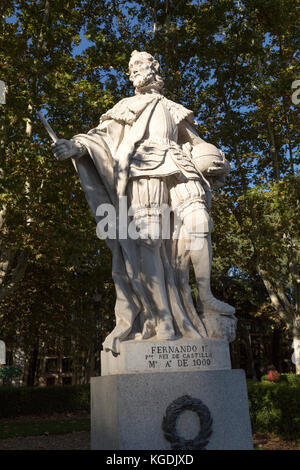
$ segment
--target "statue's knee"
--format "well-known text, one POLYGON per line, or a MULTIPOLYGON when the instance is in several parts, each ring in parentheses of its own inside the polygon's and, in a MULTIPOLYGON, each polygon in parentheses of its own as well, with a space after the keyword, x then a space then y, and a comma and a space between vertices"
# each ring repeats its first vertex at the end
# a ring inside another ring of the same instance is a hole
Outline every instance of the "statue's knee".
POLYGON ((138 238, 138 243, 142 246, 146 247, 151 249, 160 248, 162 244, 162 240, 161 239, 157 239, 147 238, 146 239, 140 238, 139 240, 138 238))
POLYGON ((152 247, 154 248, 161 245, 162 241, 162 237, 161 233, 162 231, 161 216, 159 210, 156 208, 151 208, 144 211, 140 211, 134 215, 134 224, 137 237, 140 243, 148 247, 152 247))
POLYGON ((194 204, 182 213, 182 218, 185 229, 188 233, 194 234, 198 234, 199 237, 208 236, 211 232, 213 228, 213 222, 206 208, 201 205, 194 204))

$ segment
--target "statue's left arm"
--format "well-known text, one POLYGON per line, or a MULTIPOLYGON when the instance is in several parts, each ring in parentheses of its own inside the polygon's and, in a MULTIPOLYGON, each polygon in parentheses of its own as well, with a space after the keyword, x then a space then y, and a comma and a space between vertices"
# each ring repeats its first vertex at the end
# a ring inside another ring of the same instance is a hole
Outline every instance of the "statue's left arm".
POLYGON ((182 121, 181 121, 178 126, 178 143, 181 144, 190 144, 191 147, 196 145, 202 142, 204 142, 204 140, 200 138, 194 126, 186 119, 182 121))
MULTIPOLYGON (((230 163, 226 159, 224 153, 219 149, 220 154, 220 158, 213 160, 206 169, 202 169, 202 171, 205 175, 211 182, 212 187, 216 188, 224 185, 225 181, 225 177, 230 173, 231 167, 230 163)), ((189 121, 185 119, 179 124, 178 129, 178 142, 187 152, 191 154, 193 147, 197 145, 205 142, 198 134, 196 129, 189 121)))

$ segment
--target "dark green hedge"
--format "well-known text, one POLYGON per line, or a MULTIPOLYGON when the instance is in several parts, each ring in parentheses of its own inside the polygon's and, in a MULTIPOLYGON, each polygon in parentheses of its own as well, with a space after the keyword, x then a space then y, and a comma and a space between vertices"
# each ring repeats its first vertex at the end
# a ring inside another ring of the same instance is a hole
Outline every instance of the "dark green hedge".
POLYGON ((89 410, 90 406, 90 389, 89 385, 77 385, 73 386, 69 385, 67 386, 33 387, 22 387, 0 386, 0 418, 13 417, 23 415, 38 415, 65 412, 74 412, 84 410, 89 410))
POLYGON ((276 383, 271 383, 266 381, 258 382, 247 381, 249 401, 249 407, 253 432, 271 432, 284 439, 291 440, 295 440, 300 438, 300 382, 295 375, 293 379, 276 383))
MULTIPOLYGON (((284 439, 300 439, 300 382, 298 377, 293 374, 286 374, 290 376, 279 383, 270 383, 266 381, 259 382, 247 381, 249 401, 249 407, 253 432, 271 432, 284 439)), ((23 415, 38 415, 65 412, 72 412, 90 409, 90 385, 77 385, 75 386, 58 386, 34 388, 24 387, 14 387, 0 386, 0 418, 5 418, 23 415)))
MULTIPOLYGON (((299 384, 300 386, 300 375, 297 375, 293 373, 280 373, 280 382, 286 382, 292 385, 296 385, 299 384)), ((267 376, 268 375, 265 375, 261 377, 261 381, 263 382, 267 381, 268 383, 267 376)))

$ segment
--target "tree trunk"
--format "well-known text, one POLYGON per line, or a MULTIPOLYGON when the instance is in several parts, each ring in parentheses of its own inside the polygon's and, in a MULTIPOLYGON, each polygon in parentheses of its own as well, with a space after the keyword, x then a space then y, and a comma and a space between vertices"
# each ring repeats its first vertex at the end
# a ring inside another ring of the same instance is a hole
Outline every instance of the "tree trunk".
POLYGON ((57 382, 60 386, 61 385, 63 384, 62 367, 62 362, 63 356, 61 351, 58 352, 57 361, 58 364, 57 369, 57 382))
POLYGON ((32 351, 30 355, 29 361, 29 365, 27 379, 27 386, 32 387, 35 385, 35 380, 37 369, 38 358, 39 350, 38 346, 35 346, 32 351))
POLYGON ((282 287, 277 280, 277 285, 274 285, 269 278, 267 271, 261 266, 257 264, 257 271, 263 282, 269 295, 272 305, 275 310, 278 314, 281 319, 289 326, 293 325, 294 315, 294 308, 285 295, 283 287, 282 287))
MULTIPOLYGON (((257 270, 262 279, 270 297, 272 305, 279 316, 287 325, 292 332, 293 336, 293 342, 294 352, 292 360, 296 368, 296 374, 300 375, 300 326, 299 303, 299 275, 297 275, 297 281, 295 288, 295 306, 292 305, 287 298, 281 285, 276 280, 276 285, 270 281, 266 271, 261 266, 257 266, 257 270)), ((290 268, 291 275, 293 275, 293 273, 290 268)), ((295 277, 295 273, 293 277, 295 277)))
POLYGON ((276 327, 275 327, 273 332, 272 343, 272 362, 278 371, 280 372, 280 330, 276 327))
POLYGON ((300 318, 295 318, 295 320, 293 326, 293 345, 294 351, 293 355, 292 360, 295 365, 296 373, 298 375, 300 375, 300 318))
POLYGON ((256 371, 255 369, 253 353, 252 348, 251 340, 250 327, 246 326, 245 330, 243 335, 244 339, 245 350, 247 359, 247 363, 248 367, 247 368, 249 371, 251 376, 254 381, 257 381, 256 371))
MULTIPOLYGON (((277 182, 280 178, 279 157, 278 152, 276 146, 275 136, 274 134, 273 127, 271 119, 267 112, 267 117, 266 121, 268 134, 269 138, 270 151, 272 162, 274 178, 277 182)), ((265 84, 265 81, 263 71, 262 62, 260 57, 258 57, 258 75, 260 80, 262 84, 265 84)))
POLYGON ((290 163, 290 166, 292 175, 296 174, 295 173, 294 168, 293 148, 290 132, 289 112, 289 109, 286 96, 283 96, 283 104, 286 127, 286 131, 288 144, 290 163))
POLYGON ((236 341, 232 342, 234 343, 230 343, 230 352, 232 368, 235 369, 240 369, 240 352, 239 343, 236 341))
POLYGON ((293 357, 294 355, 294 359, 296 374, 299 375, 300 375, 300 339, 298 338, 294 338, 293 342, 294 352, 293 357))
POLYGON ((39 376, 39 386, 46 386, 46 377, 45 379, 46 371, 46 358, 44 355, 41 359, 40 373, 39 376))

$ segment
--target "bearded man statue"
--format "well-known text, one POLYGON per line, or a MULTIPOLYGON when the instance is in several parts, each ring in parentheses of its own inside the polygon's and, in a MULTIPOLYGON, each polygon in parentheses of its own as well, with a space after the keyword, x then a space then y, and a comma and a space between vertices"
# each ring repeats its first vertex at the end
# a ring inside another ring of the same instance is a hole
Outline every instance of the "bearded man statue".
POLYGON ((220 150, 200 138, 197 132, 192 111, 168 99, 162 94, 163 81, 159 73, 159 63, 149 53, 133 51, 129 64, 130 79, 135 89, 135 95, 122 100, 100 117, 100 124, 86 134, 75 135, 71 140, 60 139, 53 146, 54 155, 60 160, 72 158, 88 202, 97 223, 101 222, 101 205, 110 204, 119 212, 125 197, 128 223, 133 223, 139 236, 107 237, 106 241, 112 252, 112 273, 116 289, 116 326, 103 343, 104 349, 119 353, 120 342, 131 339, 142 340, 153 338, 160 340, 173 340, 181 337, 198 338, 211 336, 209 324, 225 317, 234 323, 234 308, 212 296, 210 284, 212 255, 211 242, 212 222, 209 213, 213 189, 224 184, 225 177, 230 171, 230 165, 220 150), (189 281, 189 269, 192 261, 198 288, 198 302, 193 302, 189 281), (163 230, 163 220, 166 208, 170 209, 168 237, 163 230))

